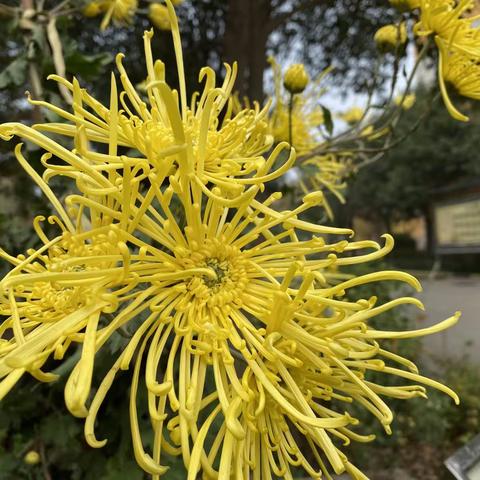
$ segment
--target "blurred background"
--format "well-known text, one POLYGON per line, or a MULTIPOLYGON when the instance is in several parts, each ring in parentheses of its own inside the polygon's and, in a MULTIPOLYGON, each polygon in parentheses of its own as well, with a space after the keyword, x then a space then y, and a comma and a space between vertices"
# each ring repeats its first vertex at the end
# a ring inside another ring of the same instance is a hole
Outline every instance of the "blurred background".
MULTIPOLYGON (((389 479, 435 480, 453 478, 442 462, 480 431, 480 109, 471 101, 462 104, 472 120, 467 125, 451 119, 440 100, 431 105, 429 91, 436 88, 433 58, 422 68, 415 84, 417 100, 397 125, 399 137, 423 116, 416 130, 378 160, 352 173, 347 180, 346 204, 331 199, 335 226, 354 228, 359 239, 378 239, 385 231, 393 234, 397 244, 392 254, 370 268, 402 269, 419 277, 425 289, 418 295, 428 308, 421 315, 405 306, 380 318, 392 328, 421 328, 443 320, 458 310, 464 312, 458 325, 423 341, 413 340, 390 345, 391 349, 414 360, 426 375, 444 381, 460 395, 462 402, 458 408, 443 394, 431 389, 428 400, 392 401, 396 413, 393 436, 386 436, 373 417, 363 416, 364 430, 378 433, 376 443, 352 445, 345 450, 372 480, 389 479)), ((238 94, 261 101, 273 91, 272 73, 266 59, 272 54, 282 66, 302 61, 313 76, 329 66, 335 67, 324 82, 328 90, 323 101, 333 112, 364 104, 374 76, 381 96, 393 68, 393 59, 386 58, 382 68, 375 69, 379 54, 372 37, 379 27, 399 18, 384 0, 187 0, 178 9, 189 89, 196 88, 200 67, 209 64, 221 79, 224 73, 222 62, 239 61, 238 94)), ((129 380, 128 375, 121 378, 105 409, 99 431, 109 432, 109 442, 103 450, 91 450, 83 441, 82 422, 65 413, 62 384, 40 385, 26 379, 2 404, 0 411, 0 480, 57 479, 139 480, 145 478, 132 459, 127 411, 129 380), (39 452, 40 461, 28 461, 27 452, 39 452)), ((11 9, 39 8, 33 1, 0 1, 0 121, 34 123, 45 114, 26 102, 25 91, 59 105, 63 100, 54 83, 43 80, 57 69, 47 28, 32 27, 25 16, 10 17, 11 9)), ((114 67, 114 56, 118 51, 126 54, 125 64, 133 82, 139 84, 145 80, 142 33, 151 26, 146 15, 139 15, 131 25, 100 31, 98 19, 86 19, 72 6, 71 12, 56 19, 56 29, 61 40, 67 78, 74 74, 100 100, 108 103, 110 72, 114 67)), ((31 226, 32 216, 49 212, 48 204, 14 159, 11 143, 0 142, 0 246, 15 256, 38 242, 31 226)), ((176 76, 170 32, 158 30, 154 38, 154 54, 166 63, 169 82, 175 86, 176 76)), ((367 293, 385 299, 399 296, 398 286, 385 286, 367 293)), ((183 467, 173 461, 168 479, 185 479, 183 467)), ((40 152, 27 145, 30 162, 41 172, 40 152)), ((278 185, 293 201, 295 184, 278 185)), ((47 11, 63 2, 37 2, 47 11)), ((67 193, 67 186, 56 179, 56 191, 67 193)), ((408 50, 406 64, 416 56, 415 49, 408 50)), ((346 126, 334 118, 334 129, 340 131, 346 126)), ((4 275, 8 266, 1 264, 0 271, 4 275)))

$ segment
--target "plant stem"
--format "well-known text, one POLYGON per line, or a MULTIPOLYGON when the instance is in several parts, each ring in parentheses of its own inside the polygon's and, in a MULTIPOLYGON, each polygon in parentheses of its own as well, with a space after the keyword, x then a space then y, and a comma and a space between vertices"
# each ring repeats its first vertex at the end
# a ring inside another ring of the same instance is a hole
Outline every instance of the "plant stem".
POLYGON ((292 119, 294 94, 290 93, 289 105, 288 112, 288 117, 289 137, 289 142, 292 147, 293 147, 293 130, 292 119))

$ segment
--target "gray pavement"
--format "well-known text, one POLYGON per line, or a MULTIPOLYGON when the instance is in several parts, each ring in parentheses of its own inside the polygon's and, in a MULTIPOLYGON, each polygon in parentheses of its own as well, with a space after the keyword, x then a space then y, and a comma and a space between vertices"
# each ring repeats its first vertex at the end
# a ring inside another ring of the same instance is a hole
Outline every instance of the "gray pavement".
POLYGON ((476 275, 465 277, 446 275, 435 279, 420 278, 424 290, 418 295, 420 299, 425 304, 426 310, 424 317, 420 317, 417 323, 418 328, 423 328, 448 318, 457 310, 462 311, 462 315, 457 325, 443 332, 423 338, 423 342, 426 353, 441 357, 458 358, 467 355, 473 363, 480 364, 480 276, 476 275))
MULTIPOLYGON (((388 478, 392 480, 417 480, 404 470, 399 468, 395 468, 390 472, 388 473, 388 478)), ((336 480, 352 480, 350 476, 346 474, 344 474, 337 476, 332 476, 336 480)), ((376 472, 364 472, 371 480, 375 480, 375 478, 380 478, 374 474, 376 472)), ((382 480, 383 479, 387 478, 387 475, 381 475, 382 480)))

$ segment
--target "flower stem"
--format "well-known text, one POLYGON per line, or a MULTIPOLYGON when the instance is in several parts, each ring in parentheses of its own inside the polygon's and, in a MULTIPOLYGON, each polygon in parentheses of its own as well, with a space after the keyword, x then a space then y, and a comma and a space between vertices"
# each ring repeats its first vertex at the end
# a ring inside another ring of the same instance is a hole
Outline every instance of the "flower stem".
POLYGON ((289 137, 289 142, 292 147, 293 145, 293 130, 292 119, 294 94, 290 93, 289 105, 288 110, 288 117, 289 137))

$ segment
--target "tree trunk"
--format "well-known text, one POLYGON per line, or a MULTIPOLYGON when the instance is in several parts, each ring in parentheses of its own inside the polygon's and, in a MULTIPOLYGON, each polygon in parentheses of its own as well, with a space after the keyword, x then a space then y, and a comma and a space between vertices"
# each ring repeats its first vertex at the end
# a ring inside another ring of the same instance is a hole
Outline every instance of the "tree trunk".
POLYGON ((239 72, 236 88, 242 96, 246 95, 250 100, 263 100, 263 76, 266 65, 266 50, 269 33, 271 9, 270 0, 228 0, 228 6, 226 15, 223 58, 228 63, 238 62, 239 72))
POLYGON ((242 96, 247 94, 247 90, 246 85, 248 84, 247 67, 248 59, 247 55, 248 45, 248 32, 247 27, 248 23, 248 19, 245 14, 245 5, 243 0, 228 0, 228 4, 225 22, 225 32, 223 42, 223 60, 230 64, 236 61, 238 62, 239 72, 235 87, 242 96))
POLYGON ((265 69, 267 65, 266 52, 268 39, 270 34, 269 30, 271 10, 270 0, 249 0, 250 16, 250 33, 249 35, 250 43, 248 52, 249 56, 249 72, 248 95, 251 100, 263 101, 264 94, 263 85, 263 78, 265 69))
POLYGON ((434 253, 435 241, 434 223, 433 214, 433 208, 427 206, 424 210, 423 214, 424 214, 426 234, 426 248, 428 253, 434 253))

